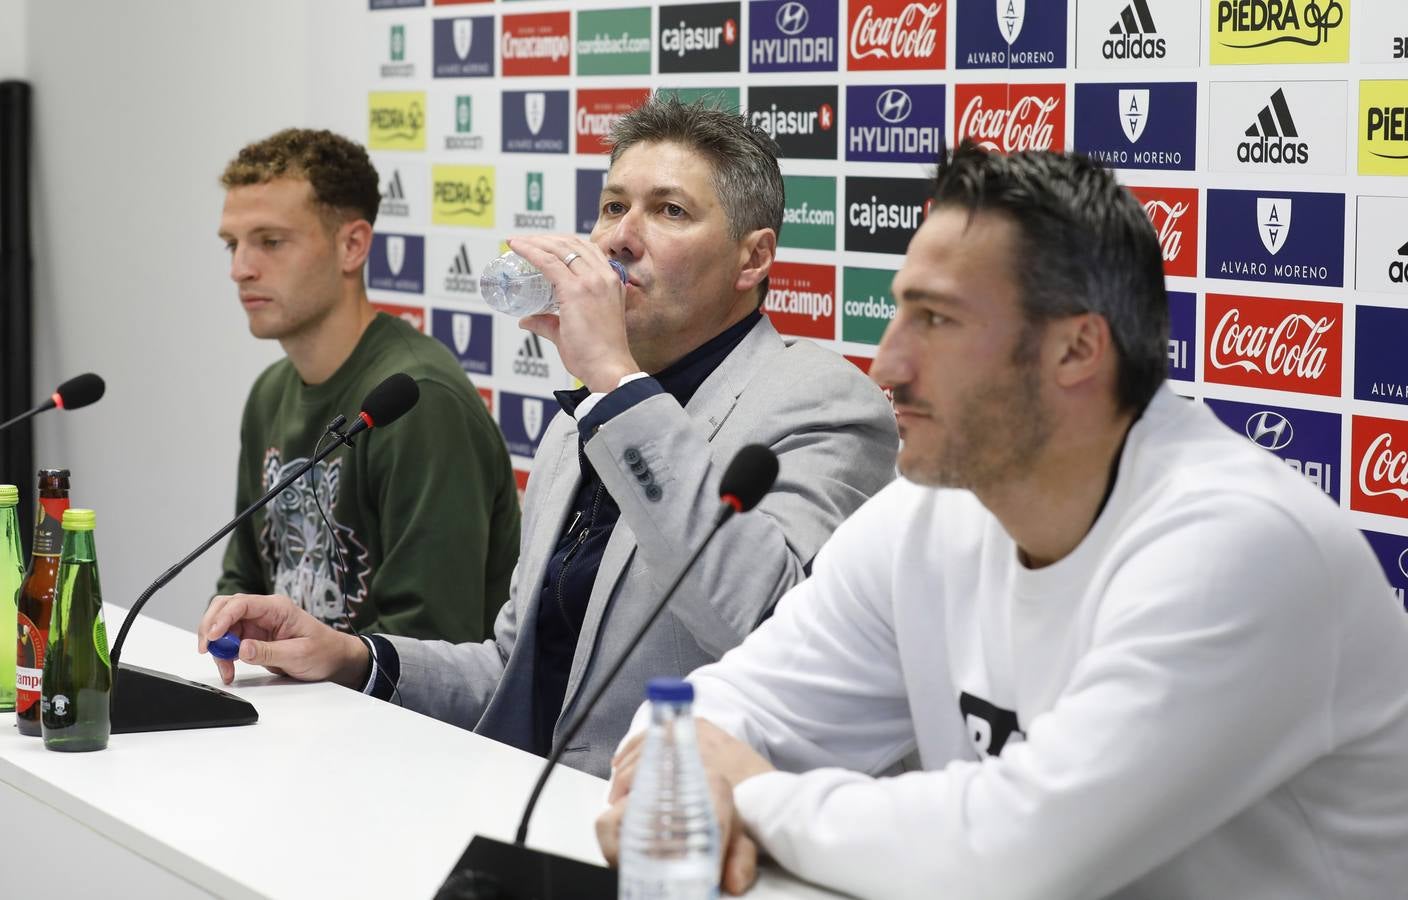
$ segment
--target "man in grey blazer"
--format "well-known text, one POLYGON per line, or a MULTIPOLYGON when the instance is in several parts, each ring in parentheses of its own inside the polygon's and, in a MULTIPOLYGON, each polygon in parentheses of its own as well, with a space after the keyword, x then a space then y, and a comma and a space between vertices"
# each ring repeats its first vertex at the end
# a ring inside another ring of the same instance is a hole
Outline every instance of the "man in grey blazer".
MULTIPOLYGON (((557 394, 562 407, 541 442, 525 499, 520 558, 492 640, 464 644, 342 634, 321 626, 280 597, 218 597, 200 624, 200 648, 229 629, 242 636, 240 658, 298 678, 334 680, 544 756, 554 748, 613 663, 630 649, 626 664, 563 756, 564 763, 603 776, 650 677, 686 674, 740 643, 788 589, 805 578, 812 557, 842 520, 893 477, 898 440, 893 414, 881 391, 844 359, 811 343, 782 339, 760 311, 781 225, 783 190, 774 143, 742 117, 656 98, 618 122, 598 221, 589 240, 569 235, 518 237, 510 244, 553 281, 560 313, 523 319, 522 326, 553 341, 583 389, 557 394), (738 448, 751 443, 767 444, 780 458, 778 483, 755 511, 728 524, 703 554, 669 606, 633 650, 625 646, 714 520, 721 473, 738 448), (629 282, 623 286, 607 259, 624 264, 629 282)), ((233 679, 233 664, 217 660, 224 681, 233 679)))

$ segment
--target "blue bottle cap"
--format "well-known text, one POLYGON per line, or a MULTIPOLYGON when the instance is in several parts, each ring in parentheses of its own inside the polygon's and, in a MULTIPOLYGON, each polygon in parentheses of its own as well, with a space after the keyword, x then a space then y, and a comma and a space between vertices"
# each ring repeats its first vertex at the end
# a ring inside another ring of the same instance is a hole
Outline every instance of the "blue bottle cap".
POLYGON ((233 660, 239 657, 240 638, 228 631, 225 635, 213 641, 208 641, 208 649, 211 655, 221 660, 233 660))
POLYGON ((628 275, 625 266, 616 259, 608 259, 608 263, 616 272, 621 280, 622 284, 626 284, 628 280, 628 275))
POLYGON ((649 701, 656 702, 692 702, 694 698, 694 688, 689 682, 678 678, 654 678, 647 683, 646 696, 649 701))

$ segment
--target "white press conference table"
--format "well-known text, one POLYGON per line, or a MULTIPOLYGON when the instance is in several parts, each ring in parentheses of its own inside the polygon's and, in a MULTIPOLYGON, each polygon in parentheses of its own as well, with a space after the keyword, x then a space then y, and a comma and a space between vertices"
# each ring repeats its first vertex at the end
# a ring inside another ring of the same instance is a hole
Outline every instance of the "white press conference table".
MULTIPOLYGON (((73 754, 45 751, 39 738, 19 736, 8 713, 0 718, 0 897, 189 898, 431 898, 475 833, 510 841, 541 762, 538 757, 332 684, 297 684, 240 663, 231 692, 255 704, 261 719, 253 726, 113 736, 107 751, 73 754)), ((600 864, 592 823, 604 804, 605 781, 559 765, 541 798, 529 836, 529 845, 600 864)), ((195 653, 195 635, 144 616, 133 627, 123 654, 128 662, 219 686, 212 661, 195 653)), ((837 896, 768 867, 749 898, 833 898, 837 896)), ((124 610, 108 605, 109 633, 115 635, 124 610)))

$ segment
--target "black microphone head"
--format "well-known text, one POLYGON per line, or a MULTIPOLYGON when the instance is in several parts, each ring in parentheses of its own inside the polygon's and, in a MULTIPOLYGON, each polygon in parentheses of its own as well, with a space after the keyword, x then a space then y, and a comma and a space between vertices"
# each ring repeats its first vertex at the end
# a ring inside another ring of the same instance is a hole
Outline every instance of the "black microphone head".
POLYGON ((91 404, 102 398, 105 392, 105 382, 99 375, 90 372, 76 376, 59 385, 55 392, 56 405, 61 409, 74 410, 91 404))
POLYGON ((765 496, 775 483, 779 468, 777 456, 769 447, 759 444, 750 444, 741 448, 729 464, 722 477, 720 485, 720 498, 734 506, 738 512, 745 512, 752 509, 765 496))
POLYGON ((419 397, 419 388, 414 378, 404 373, 397 373, 388 377, 369 392, 362 404, 362 414, 369 419, 368 426, 383 427, 392 423, 414 407, 419 397))

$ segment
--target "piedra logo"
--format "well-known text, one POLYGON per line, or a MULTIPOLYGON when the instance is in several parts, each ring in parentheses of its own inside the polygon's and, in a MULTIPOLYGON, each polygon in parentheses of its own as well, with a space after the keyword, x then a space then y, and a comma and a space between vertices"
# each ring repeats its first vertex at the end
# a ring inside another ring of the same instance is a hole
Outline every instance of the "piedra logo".
POLYGON ((1244 63, 1262 63, 1345 62, 1348 58, 1349 32, 1347 5, 1335 0, 1212 0, 1211 21, 1213 32, 1210 43, 1210 59, 1213 64, 1244 63))
POLYGON ((1358 155, 1360 174, 1392 175, 1408 175, 1408 81, 1366 80, 1360 84, 1360 120, 1358 155))
POLYGON ((372 150, 423 150, 425 146, 424 94, 420 92, 370 92, 369 97, 369 131, 368 148, 372 150))

